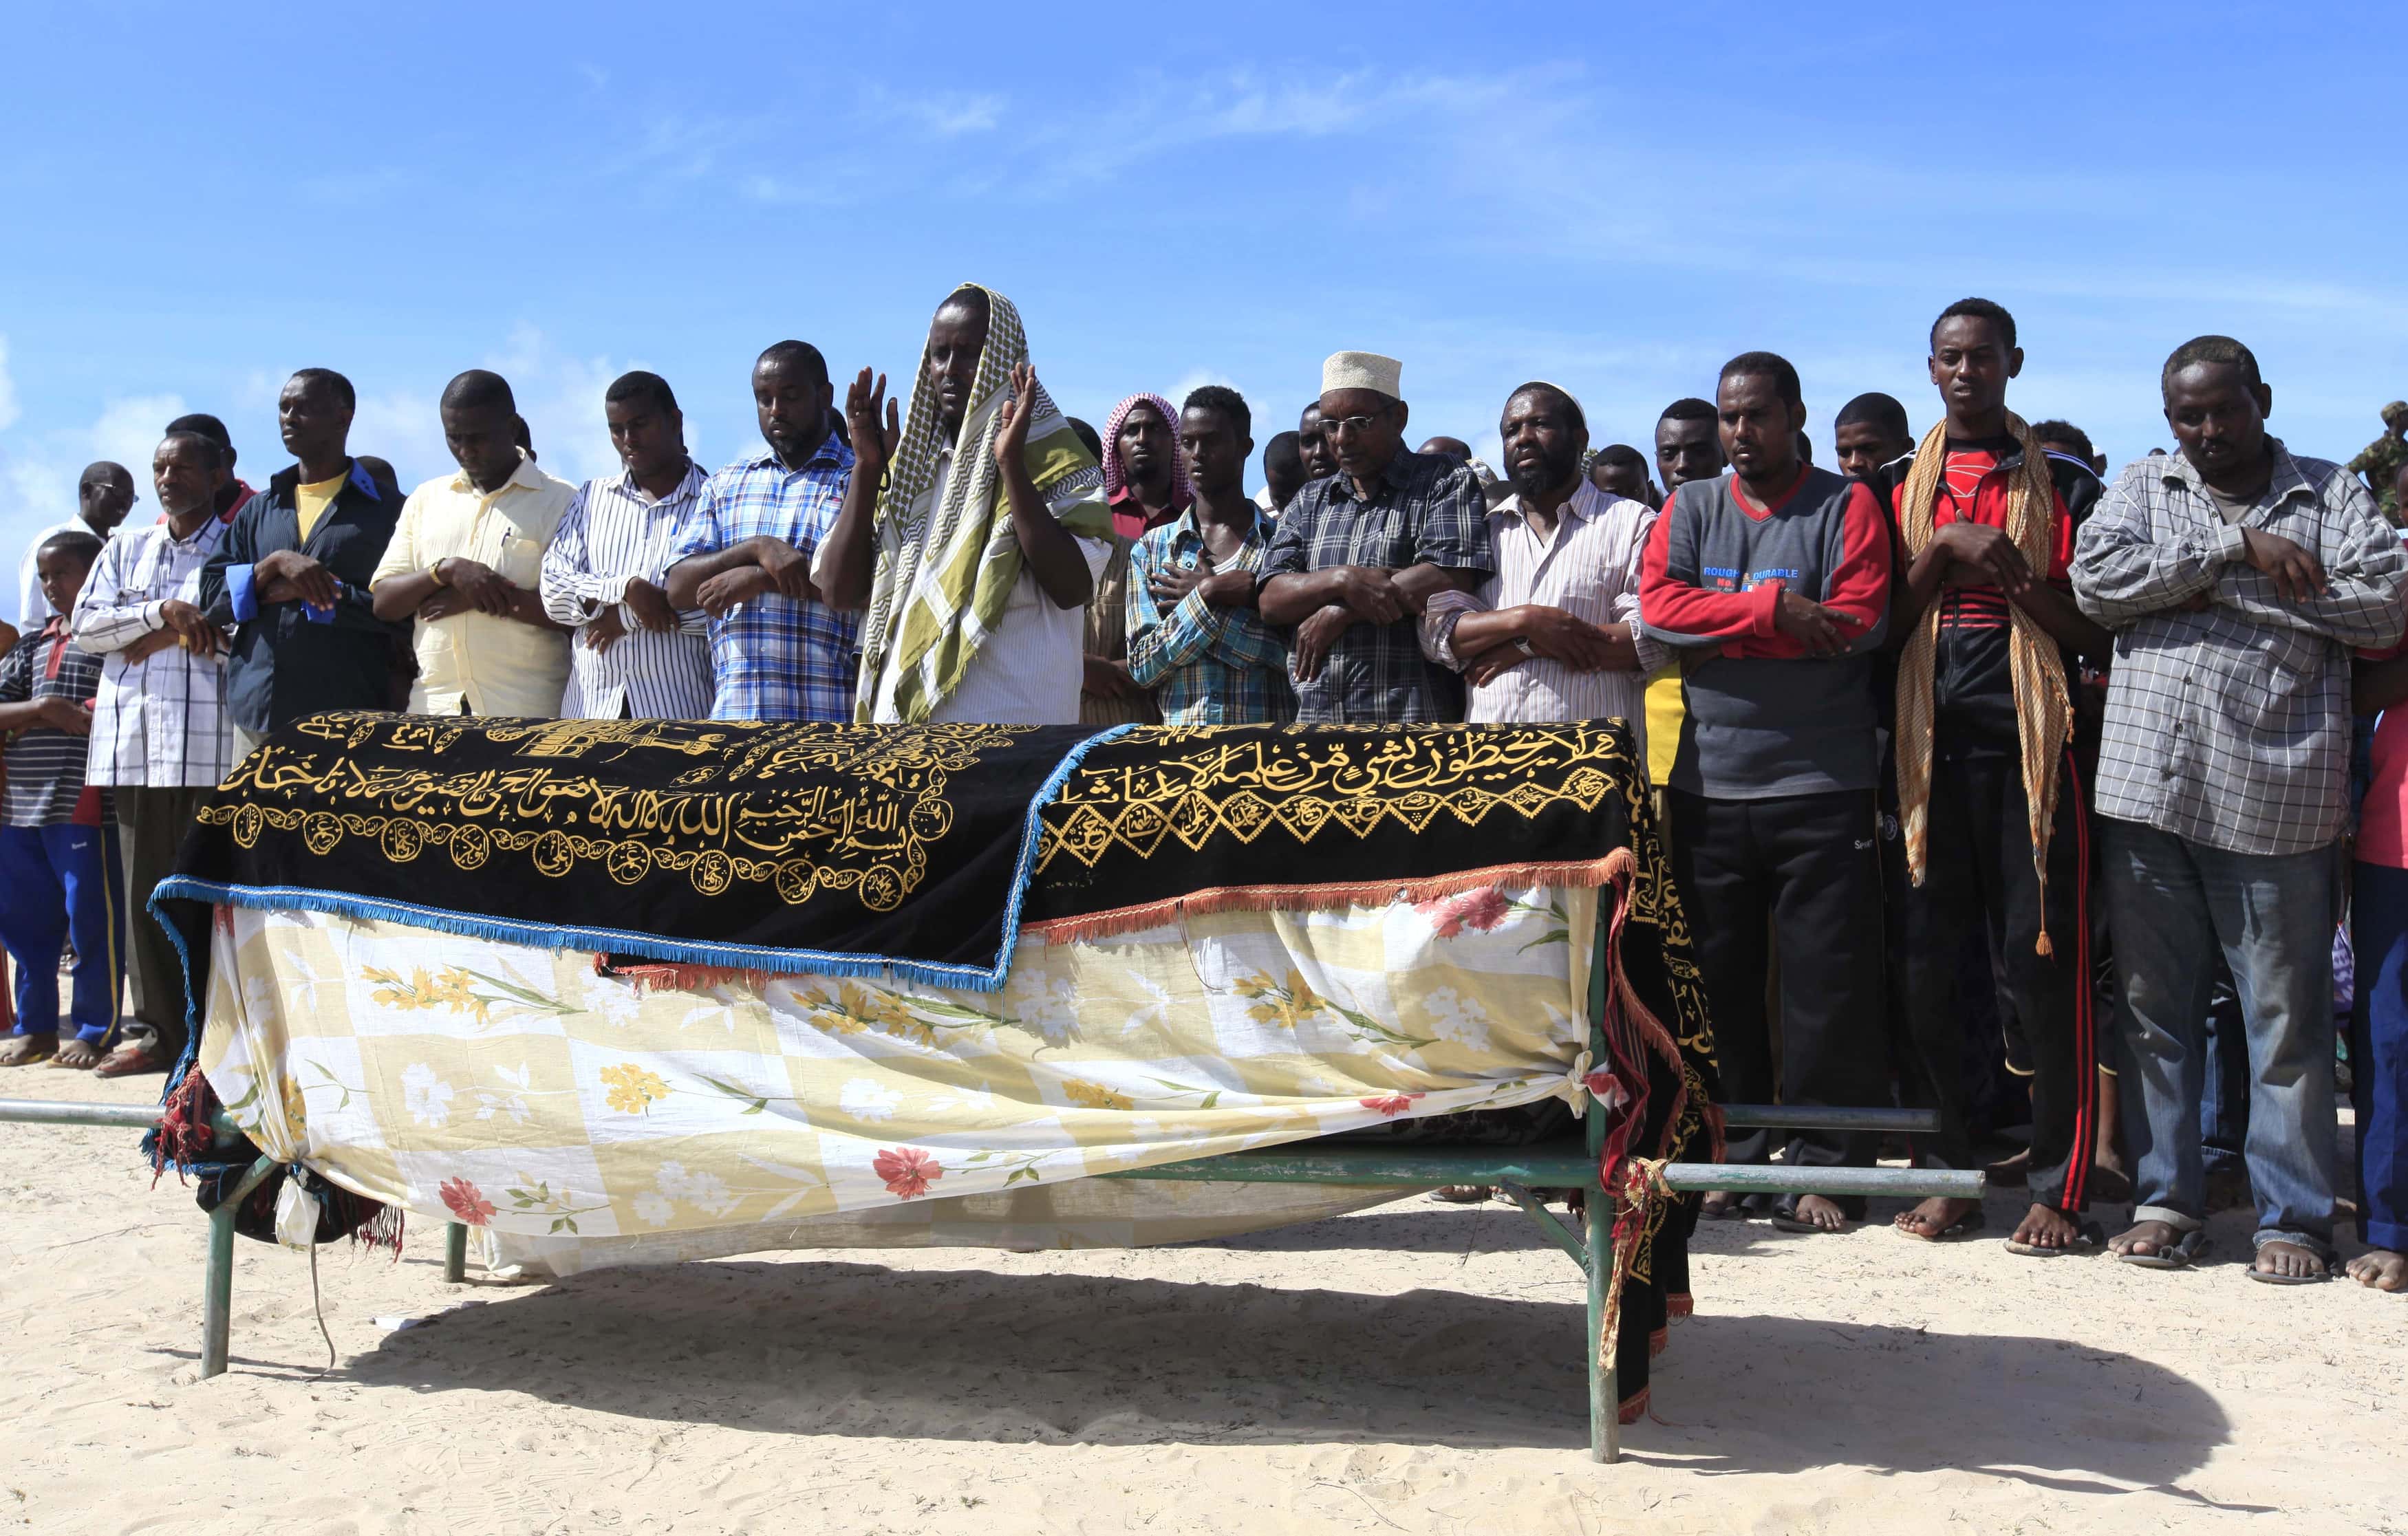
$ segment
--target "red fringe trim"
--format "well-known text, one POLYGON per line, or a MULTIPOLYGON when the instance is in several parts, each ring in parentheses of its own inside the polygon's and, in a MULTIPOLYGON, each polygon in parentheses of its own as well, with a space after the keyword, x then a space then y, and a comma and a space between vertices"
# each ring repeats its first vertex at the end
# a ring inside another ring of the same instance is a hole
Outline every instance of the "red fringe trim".
POLYGON ((167 1168, 177 1168, 180 1184, 184 1181, 182 1167, 207 1160, 215 1141, 211 1122, 221 1105, 199 1068, 194 1064, 166 1099, 152 1142, 153 1188, 167 1168))
POLYGON ((1637 1423, 1648 1411, 1652 1387, 1642 1388, 1637 1393, 1623 1400, 1619 1406, 1617 1416, 1619 1424, 1628 1426, 1637 1423))
POLYGON ((1694 1313, 1694 1299, 1691 1293, 1669 1293, 1666 1298, 1667 1317, 1677 1320, 1691 1317, 1694 1313))
POLYGON ((718 984, 747 979, 758 982, 772 973, 743 968, 661 963, 612 965, 605 955, 595 954, 593 963, 597 975, 632 981, 639 993, 652 989, 681 991, 700 991, 718 984))
POLYGON ((1649 1342, 1649 1351, 1651 1358, 1661 1355, 1665 1350, 1669 1342, 1668 1329, 1659 1328, 1651 1333, 1649 1342))
POLYGON ((1333 911, 1354 905, 1384 905, 1398 901, 1428 901, 1488 886, 1509 883, 1592 888, 1608 883, 1627 867, 1628 850, 1618 849, 1600 859, 1495 866, 1402 882, 1283 884, 1209 888, 1154 902, 1023 925, 1022 930, 1057 943, 1093 940, 1140 930, 1185 915, 1234 911, 1333 911))

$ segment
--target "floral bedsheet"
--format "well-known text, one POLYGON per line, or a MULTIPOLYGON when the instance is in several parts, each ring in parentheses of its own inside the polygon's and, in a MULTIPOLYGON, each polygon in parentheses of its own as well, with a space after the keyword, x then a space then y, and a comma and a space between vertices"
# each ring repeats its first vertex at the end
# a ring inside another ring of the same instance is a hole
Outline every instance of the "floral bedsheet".
POLYGON ((886 982, 719 970, 648 980, 606 972, 590 954, 533 948, 373 920, 306 912, 218 908, 200 1065, 233 1117, 262 1148, 374 1199, 502 1235, 604 1238, 754 1226, 1013 1190, 1429 1115, 1577 1095, 1598 891, 1531 886, 1320 912, 1238 912, 1195 914, 1111 939, 1062 942, 1024 936, 1001 994, 886 982))

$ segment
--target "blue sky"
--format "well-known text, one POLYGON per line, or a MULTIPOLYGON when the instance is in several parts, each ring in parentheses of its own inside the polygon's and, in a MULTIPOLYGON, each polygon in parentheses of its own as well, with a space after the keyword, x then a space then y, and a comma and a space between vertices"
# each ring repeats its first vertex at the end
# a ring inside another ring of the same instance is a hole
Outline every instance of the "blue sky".
POLYGON ((600 392, 624 367, 653 367, 679 390, 697 457, 723 463, 754 441, 746 372, 761 346, 789 335, 818 343, 840 377, 865 364, 908 375, 937 299, 973 278, 1018 301, 1040 374, 1065 408, 1096 422, 1127 391, 1233 382, 1256 405, 1259 440, 1292 423, 1330 350, 1361 347, 1401 356, 1415 426, 1492 447, 1502 397, 1526 377, 1554 378, 1584 397, 1599 440, 1644 441, 1658 410, 1742 349, 1778 349, 1800 366, 1818 444, 1849 395, 1886 388, 1925 425, 1936 408, 1922 365, 1930 315, 1969 293, 2014 309, 2030 358, 2010 403, 2083 423, 2119 464, 2165 440, 2154 386, 2164 353, 2195 333, 2229 331, 2258 351, 2294 449, 2345 458, 2379 431, 2378 406, 2408 392, 2401 26, 2397 7, 2020 5, 1967 28, 1960 7, 1039 7, 476 6, 178 8, 141 3, 32 7, 13 19, 0 136, 0 549, 71 510, 74 475, 94 456, 146 471, 161 425, 182 409, 223 415, 255 483, 280 465, 272 399, 292 367, 336 366, 363 395, 352 448, 394 459, 407 484, 447 469, 433 400, 459 368, 495 366, 515 383, 547 467, 575 479, 609 468, 600 392))

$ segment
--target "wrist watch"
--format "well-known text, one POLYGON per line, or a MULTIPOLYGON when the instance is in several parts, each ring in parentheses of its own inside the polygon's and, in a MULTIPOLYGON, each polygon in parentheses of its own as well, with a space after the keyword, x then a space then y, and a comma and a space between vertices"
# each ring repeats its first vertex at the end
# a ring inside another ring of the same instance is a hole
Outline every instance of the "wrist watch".
POLYGON ((425 572, 437 587, 447 587, 451 585, 441 572, 442 559, 437 559, 429 565, 425 572))
POLYGON ((1516 648, 1525 657, 1536 657, 1537 653, 1528 638, 1526 636, 1517 638, 1514 642, 1516 648))

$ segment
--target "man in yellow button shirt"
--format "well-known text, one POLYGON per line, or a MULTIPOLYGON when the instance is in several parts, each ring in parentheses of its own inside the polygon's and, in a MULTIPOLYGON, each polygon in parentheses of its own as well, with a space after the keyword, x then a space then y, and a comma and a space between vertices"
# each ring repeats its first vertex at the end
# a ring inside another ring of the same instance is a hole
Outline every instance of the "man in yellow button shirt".
POLYGON ((418 676, 408 699, 411 712, 550 717, 558 715, 569 670, 569 632, 545 612, 538 592, 541 561, 576 488, 541 471, 518 445, 518 412, 508 382, 494 373, 474 368, 452 380, 439 403, 443 429, 460 473, 425 481, 408 496, 371 586, 376 615, 392 622, 415 616, 418 676))

